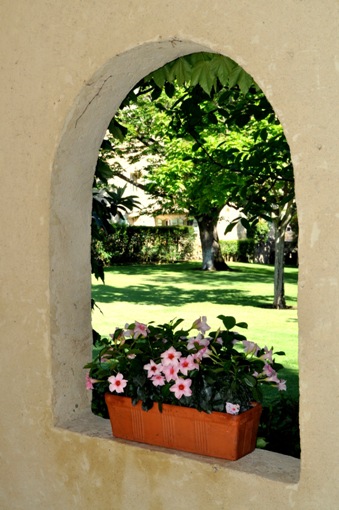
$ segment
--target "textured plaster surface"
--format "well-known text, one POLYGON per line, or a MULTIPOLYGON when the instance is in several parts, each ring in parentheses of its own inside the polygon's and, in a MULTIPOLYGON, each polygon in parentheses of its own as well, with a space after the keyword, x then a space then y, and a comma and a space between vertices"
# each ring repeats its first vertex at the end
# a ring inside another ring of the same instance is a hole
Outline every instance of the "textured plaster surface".
POLYGON ((335 364, 339 356, 338 278, 339 212, 337 192, 339 183, 338 109, 339 99, 339 3, 334 0, 287 0, 283 2, 239 0, 121 1, 114 0, 58 2, 39 0, 32 2, 2 0, 0 7, 0 62, 2 83, 0 129, 1 157, 0 298, 1 364, 1 474, 0 509, 72 509, 167 510, 193 508, 256 510, 275 509, 330 510, 338 508, 338 463, 339 373, 335 364), (82 367, 90 352, 90 226, 91 184, 98 150, 108 122, 131 87, 145 74, 182 54, 204 50, 220 52, 238 61, 261 86, 282 121, 293 157, 300 229, 299 329, 302 463, 293 459, 259 451, 233 464, 133 445, 111 439, 107 424, 89 414, 89 397, 84 390, 82 367))

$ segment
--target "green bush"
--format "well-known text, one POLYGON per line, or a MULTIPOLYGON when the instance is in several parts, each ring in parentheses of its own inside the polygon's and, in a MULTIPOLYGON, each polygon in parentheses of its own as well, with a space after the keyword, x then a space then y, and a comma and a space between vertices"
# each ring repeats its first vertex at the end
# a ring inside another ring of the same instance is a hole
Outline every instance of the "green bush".
POLYGON ((189 260, 192 258, 195 238, 194 228, 185 226, 155 227, 113 225, 109 236, 103 232, 99 240, 92 240, 92 250, 95 254, 96 259, 101 261, 102 264, 107 265, 119 263, 165 263, 189 260))
POLYGON ((248 262, 253 261, 255 244, 253 239, 240 239, 238 240, 224 240, 220 241, 220 245, 222 254, 224 258, 228 261, 232 260, 238 262, 248 262))
POLYGON ((300 450, 299 415, 299 401, 283 394, 277 398, 269 404, 263 405, 263 410, 260 421, 257 443, 257 447, 297 458, 300 458, 300 450))

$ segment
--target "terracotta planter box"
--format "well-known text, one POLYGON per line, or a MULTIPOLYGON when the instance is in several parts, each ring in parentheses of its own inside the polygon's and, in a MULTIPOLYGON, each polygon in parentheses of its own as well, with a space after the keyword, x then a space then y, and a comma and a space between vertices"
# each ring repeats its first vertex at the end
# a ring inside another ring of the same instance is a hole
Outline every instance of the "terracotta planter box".
POLYGON ((105 398, 109 413, 113 436, 118 438, 214 457, 230 460, 236 460, 250 453, 255 449, 257 432, 262 408, 260 404, 255 403, 252 409, 236 416, 224 413, 214 412, 209 414, 189 408, 164 404, 162 413, 160 413, 156 402, 150 411, 143 411, 140 402, 134 407, 130 398, 106 393, 105 398))

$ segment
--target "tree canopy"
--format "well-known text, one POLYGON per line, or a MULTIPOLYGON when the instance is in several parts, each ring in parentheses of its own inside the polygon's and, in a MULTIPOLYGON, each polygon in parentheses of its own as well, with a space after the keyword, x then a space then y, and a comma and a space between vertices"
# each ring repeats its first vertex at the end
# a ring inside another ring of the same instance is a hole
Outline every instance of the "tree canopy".
POLYGON ((144 161, 143 180, 141 186, 156 199, 157 207, 167 211, 185 211, 198 220, 203 251, 203 269, 224 268, 215 227, 221 210, 227 203, 242 211, 242 221, 247 228, 260 217, 275 222, 275 228, 286 228, 286 223, 294 211, 294 188, 293 171, 288 146, 281 126, 270 104, 248 74, 232 61, 220 55, 210 54, 193 54, 170 63, 146 77, 130 92, 110 126, 101 150, 101 163, 126 180, 121 162, 111 160, 117 155, 129 162, 144 161))

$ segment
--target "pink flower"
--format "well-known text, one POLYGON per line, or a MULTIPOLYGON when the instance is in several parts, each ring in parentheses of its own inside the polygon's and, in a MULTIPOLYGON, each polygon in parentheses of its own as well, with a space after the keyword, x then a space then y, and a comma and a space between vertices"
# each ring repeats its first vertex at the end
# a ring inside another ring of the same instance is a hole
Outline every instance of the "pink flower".
POLYGON ((201 360, 204 358, 209 358, 212 353, 213 352, 206 347, 204 347, 200 349, 193 355, 196 360, 201 360))
POLYGON ((133 335, 133 330, 128 328, 130 327, 129 324, 126 323, 125 325, 125 329, 122 334, 125 338, 130 337, 134 336, 133 335))
POLYGON ((265 360, 267 359, 268 360, 271 362, 273 362, 272 356, 273 354, 273 352, 271 348, 269 351, 266 345, 264 348, 264 353, 261 357, 260 355, 260 359, 265 360))
POLYGON ((161 355, 163 365, 165 366, 178 364, 178 361, 182 354, 180 351, 176 351, 173 346, 172 346, 163 353, 161 355))
POLYGON ((259 347, 256 343, 249 341, 245 340, 243 341, 244 351, 245 353, 252 354, 256 355, 259 349, 259 347))
POLYGON ((87 372, 86 377, 86 388, 87 390, 91 390, 95 388, 94 387, 93 384, 97 382, 98 382, 98 380, 91 378, 87 372))
POLYGON ((153 360, 149 360, 151 361, 143 367, 144 369, 148 371, 147 377, 151 378, 155 375, 157 375, 161 373, 162 364, 156 364, 153 360))
POLYGON ((188 397, 192 395, 192 391, 190 388, 192 381, 191 379, 186 379, 178 378, 175 383, 175 384, 171 386, 170 391, 174 392, 176 398, 180 399, 183 395, 188 397))
POLYGON ((266 363, 265 364, 263 370, 263 374, 267 375, 266 380, 274 382, 279 383, 279 379, 278 379, 276 371, 274 370, 270 364, 266 363))
POLYGON ((195 359, 193 355, 190 355, 186 357, 182 357, 179 361, 179 368, 180 372, 184 375, 187 375, 190 370, 198 369, 199 367, 197 363, 196 364, 195 359))
POLYGON ((278 385, 278 390, 281 391, 286 391, 287 387, 286 389, 286 380, 281 380, 283 379, 279 380, 278 385))
POLYGON ((189 338, 187 344, 187 348, 188 350, 197 349, 197 347, 201 346, 205 346, 206 347, 210 344, 210 340, 207 338, 203 338, 201 334, 199 334, 195 337, 189 338))
POLYGON ((168 382, 172 380, 176 380, 178 377, 179 368, 179 364, 175 365, 171 365, 163 366, 162 371, 165 377, 168 382))
POLYGON ((135 321, 134 333, 134 337, 135 339, 139 337, 140 336, 147 337, 147 335, 149 332, 149 330, 145 324, 135 321))
POLYGON ((240 405, 239 404, 235 404, 228 402, 227 401, 225 408, 226 409, 226 413, 230 414, 235 415, 239 414, 240 409, 240 405))
POLYGON ((204 333, 210 329, 211 329, 209 325, 207 324, 207 320, 206 316, 203 316, 193 322, 192 329, 196 329, 201 332, 204 333))
POLYGON ((109 383, 110 383, 109 387, 109 391, 113 392, 114 391, 118 393, 123 393, 128 381, 124 379, 122 374, 120 373, 119 373, 115 376, 110 376, 108 379, 109 383))
POLYGON ((164 376, 163 376, 160 374, 155 374, 151 379, 153 383, 154 386, 162 386, 166 383, 165 382, 164 376))

